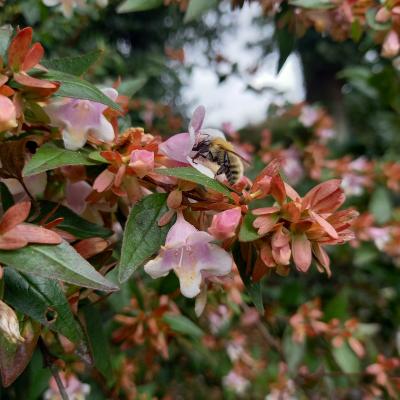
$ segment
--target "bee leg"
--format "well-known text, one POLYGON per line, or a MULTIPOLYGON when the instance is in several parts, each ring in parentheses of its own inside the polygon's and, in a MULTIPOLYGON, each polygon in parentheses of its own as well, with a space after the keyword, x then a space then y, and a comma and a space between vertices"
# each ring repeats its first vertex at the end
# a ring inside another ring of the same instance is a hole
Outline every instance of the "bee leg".
POLYGON ((221 166, 220 167, 215 174, 215 177, 217 177, 217 176, 222 174, 225 173, 225 166, 223 165, 221 166))

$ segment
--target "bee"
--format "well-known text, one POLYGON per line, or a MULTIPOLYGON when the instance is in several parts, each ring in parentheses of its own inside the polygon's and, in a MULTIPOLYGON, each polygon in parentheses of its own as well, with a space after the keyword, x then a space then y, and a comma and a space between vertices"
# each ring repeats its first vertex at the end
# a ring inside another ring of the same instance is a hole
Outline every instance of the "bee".
POLYGON ((246 161, 240 155, 235 152, 232 144, 221 138, 211 138, 207 137, 199 141, 191 150, 196 153, 191 157, 194 163, 200 157, 211 162, 216 164, 218 168, 215 173, 215 176, 224 174, 231 185, 237 183, 243 175, 244 166, 242 160, 246 161))

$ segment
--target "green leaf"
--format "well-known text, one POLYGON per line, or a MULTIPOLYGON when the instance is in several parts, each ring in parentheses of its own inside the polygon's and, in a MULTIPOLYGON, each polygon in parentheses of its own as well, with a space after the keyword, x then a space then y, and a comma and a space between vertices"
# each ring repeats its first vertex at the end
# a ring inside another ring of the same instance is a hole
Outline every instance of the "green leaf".
POLYGON ((253 282, 251 275, 252 275, 252 269, 254 267, 257 255, 255 249, 252 244, 246 243, 242 243, 237 242, 233 247, 232 254, 247 292, 260 314, 264 314, 264 308, 262 294, 262 287, 260 282, 253 282), (250 258, 249 263, 244 259, 242 249, 250 253, 249 258, 250 258), (250 271, 246 270, 248 265, 252 268, 250 271))
POLYGON ((201 338, 205 333, 194 323, 189 319, 183 315, 165 314, 162 319, 170 326, 172 330, 179 333, 186 334, 195 338, 201 338))
POLYGON ((363 32, 363 27, 361 24, 359 19, 356 19, 352 22, 351 27, 351 37, 353 41, 357 42, 361 39, 363 32))
POLYGON ((172 222, 162 227, 158 227, 158 222, 161 216, 167 212, 168 208, 166 202, 167 198, 167 194, 161 193, 155 193, 144 198, 133 207, 129 215, 125 228, 121 253, 121 258, 119 266, 119 281, 124 282, 133 274, 135 270, 159 250, 163 244, 172 222))
POLYGON ((106 238, 114 234, 111 230, 99 225, 86 220, 73 212, 73 211, 66 207, 49 201, 40 201, 40 213, 34 221, 37 222, 47 215, 51 213, 51 219, 64 218, 64 219, 57 227, 72 234, 79 239, 84 239, 94 237, 99 237, 106 238))
POLYGON ((106 377, 108 381, 112 378, 112 369, 110 355, 109 343, 104 330, 104 323, 103 318, 98 309, 90 304, 82 308, 85 322, 85 328, 89 345, 90 351, 93 357, 95 367, 106 377))
POLYGON ((102 54, 104 50, 94 50, 94 51, 78 56, 62 58, 58 59, 42 60, 40 63, 48 69, 49 69, 66 73, 77 76, 81 76, 97 61, 102 54))
POLYGON ((16 250, 0 250, 0 263, 12 267, 17 270, 24 273, 29 273, 46 278, 61 280, 71 284, 109 292, 118 290, 117 286, 110 282, 99 273, 66 242, 56 245, 32 245, 16 250))
POLYGON ((333 357, 341 369, 346 373, 356 373, 360 372, 360 361, 356 355, 352 350, 346 342, 340 347, 332 347, 332 353, 333 357))
POLYGON ((185 23, 190 22, 199 18, 202 14, 211 9, 216 7, 217 3, 218 3, 217 0, 190 0, 190 1, 185 14, 184 21, 185 23))
POLYGON ((117 9, 118 14, 119 13, 127 13, 132 12, 145 11, 160 7, 163 3, 163 0, 126 0, 120 4, 117 9))
POLYGON ((257 217, 250 212, 248 213, 247 213, 243 220, 239 233, 239 240, 242 242, 250 242, 258 239, 262 236, 258 235, 257 230, 253 227, 253 223, 256 218, 257 217))
POLYGON ((290 4, 294 6, 299 7, 310 9, 328 9, 336 7, 334 6, 336 5, 329 0, 290 0, 289 3, 290 4))
POLYGON ((148 79, 147 77, 140 77, 138 78, 123 80, 122 82, 118 89, 119 93, 126 96, 131 97, 135 94, 147 83, 148 79))
POLYGON ((277 74, 280 72, 289 56, 293 51, 295 47, 295 36, 290 32, 289 32, 287 28, 283 28, 279 29, 276 29, 275 36, 278 47, 279 53, 279 58, 277 66, 277 74))
POLYGON ((61 83, 60 87, 54 95, 57 96, 88 100, 104 104, 113 109, 121 112, 120 106, 103 93, 100 89, 88 82, 80 78, 70 74, 53 70, 49 70, 46 72, 40 74, 40 77, 52 81, 57 81, 61 83))
POLYGON ((379 186, 373 193, 370 201, 369 208, 370 212, 374 215, 375 219, 379 224, 383 224, 387 222, 391 219, 392 214, 393 206, 391 198, 390 193, 384 186, 379 186))
POLYGON ((81 341, 83 337, 83 333, 79 324, 74 317, 64 293, 57 281, 30 274, 21 273, 11 268, 5 268, 5 280, 6 284, 5 297, 6 302, 18 311, 32 318, 50 329, 60 333, 76 344, 81 341))
POLYGON ((11 25, 2 25, 4 26, 0 26, 0 57, 4 57, 6 55, 9 44, 13 31, 13 29, 11 25))
POLYGON ((8 188, 4 183, 5 182, 0 182, 0 190, 1 202, 3 210, 4 211, 5 211, 13 205, 14 205, 14 201, 13 197, 8 188))
POLYGON ((64 166, 71 165, 98 165, 98 162, 90 158, 89 153, 85 150, 80 150, 74 151, 63 148, 61 144, 50 143, 46 143, 38 149, 29 162, 25 166, 23 172, 23 176, 29 176, 64 166))
POLYGON ((231 194, 228 188, 216 180, 212 179, 198 171, 192 167, 179 167, 175 168, 156 169, 155 172, 161 175, 177 177, 177 178, 197 183, 207 188, 223 194, 231 198, 231 194))

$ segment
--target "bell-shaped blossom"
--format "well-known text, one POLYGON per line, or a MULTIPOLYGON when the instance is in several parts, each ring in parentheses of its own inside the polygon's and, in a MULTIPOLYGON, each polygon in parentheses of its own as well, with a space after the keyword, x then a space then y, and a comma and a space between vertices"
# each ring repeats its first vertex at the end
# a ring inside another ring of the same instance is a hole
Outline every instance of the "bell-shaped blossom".
POLYGON ((209 234, 198 230, 184 219, 182 213, 179 213, 176 222, 169 231, 167 236, 165 245, 160 251, 159 255, 145 265, 144 269, 153 279, 167 276, 172 269, 178 277, 180 282, 180 288, 183 295, 189 298, 197 296, 200 292, 200 286, 204 276, 224 276, 231 272, 232 264, 232 258, 227 252, 218 246, 211 243, 215 238, 209 234))
MULTIPOLYGON (((112 125, 102 113, 107 109, 106 105, 88 100, 76 99, 62 99, 64 100, 51 103, 45 109, 51 120, 52 124, 61 128, 64 144, 67 149, 76 150, 84 146, 90 133, 97 139, 106 142, 112 142, 114 138, 114 129, 112 125)), ((112 88, 106 88, 101 91, 112 100, 116 100, 118 94, 116 90, 112 88)))
POLYGON ((12 101, 6 96, 0 95, 0 132, 6 131, 6 130, 14 128, 17 126, 16 113, 16 109, 12 101))
POLYGON ((204 139, 220 138, 225 139, 224 135, 220 130, 209 128, 202 128, 205 115, 205 110, 204 106, 200 106, 195 109, 190 122, 188 132, 180 133, 173 136, 161 144, 159 146, 159 151, 169 158, 182 164, 188 164, 192 166, 202 173, 212 178, 215 178, 215 173, 211 169, 199 162, 193 161, 192 156, 195 154, 192 150, 196 143, 204 139))
POLYGON ((395 30, 391 30, 387 35, 383 43, 382 50, 382 56, 390 58, 394 57, 399 53, 400 49, 400 39, 398 34, 395 30))
POLYGON ((247 390, 250 386, 250 381, 238 373, 233 370, 232 369, 223 379, 223 386, 237 394, 241 396, 244 395, 247 390))
POLYGON ((0 300, 0 332, 9 342, 13 343, 24 342, 24 338, 20 334, 18 319, 13 309, 10 308, 7 304, 0 300))
POLYGON ((231 238, 235 236, 235 232, 240 222, 241 218, 241 209, 238 207, 232 209, 226 210, 218 214, 214 215, 212 221, 211 225, 208 230, 210 234, 214 236, 217 240, 223 240, 231 238))
POLYGON ((151 172, 154 168, 154 152, 146 150, 142 150, 138 149, 132 152, 130 158, 129 166, 133 169, 137 176, 141 178, 151 172))
POLYGON ((89 196, 93 189, 85 180, 79 180, 81 181, 73 182, 67 181, 66 186, 65 195, 66 205, 77 214, 82 214, 85 210, 87 205, 86 198, 89 196))

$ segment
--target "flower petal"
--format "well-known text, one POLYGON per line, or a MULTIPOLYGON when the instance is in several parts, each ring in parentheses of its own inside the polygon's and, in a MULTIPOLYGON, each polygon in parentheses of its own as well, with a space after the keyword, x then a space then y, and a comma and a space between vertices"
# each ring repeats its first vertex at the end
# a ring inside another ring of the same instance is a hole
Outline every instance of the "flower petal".
POLYGON ((193 167, 204 175, 205 175, 212 179, 215 179, 215 173, 209 168, 202 164, 198 162, 193 162, 192 158, 188 156, 186 162, 187 162, 193 167))
POLYGON ((83 147, 85 144, 87 140, 87 131, 78 127, 74 128, 76 129, 65 129, 62 131, 62 135, 64 143, 65 148, 71 150, 77 150, 83 147))
POLYGON ((195 132, 199 131, 203 123, 205 116, 205 107, 201 105, 194 110, 194 111, 191 119, 189 125, 189 132, 191 129, 195 132))
POLYGON ((197 259, 197 265, 200 270, 216 276, 221 276, 226 275, 230 273, 232 269, 233 261, 231 255, 226 251, 217 245, 213 244, 207 244, 208 251, 202 251, 200 256, 197 259))
POLYGON ((194 143, 191 141, 189 133, 181 133, 175 135, 171 137, 161 144, 159 145, 159 149, 160 153, 165 155, 169 158, 173 160, 188 164, 187 158, 191 152, 194 143))
POLYGON ((92 188, 87 182, 83 181, 73 182, 67 181, 66 188, 66 203, 68 207, 78 214, 82 213, 86 207, 86 199, 91 192, 92 192, 92 188))
POLYGON ((102 141, 110 143, 114 140, 115 136, 113 125, 110 123, 104 115, 101 115, 100 118, 99 124, 95 127, 91 128, 91 133, 98 139, 102 141))
POLYGON ((150 275, 153 279, 155 279, 169 275, 168 274, 172 268, 172 264, 170 264, 165 262, 163 257, 158 255, 155 259, 151 260, 145 264, 144 269, 146 273, 150 275))
POLYGON ((200 293, 200 287, 202 279, 201 273, 199 269, 196 264, 186 264, 179 268, 175 268, 174 270, 179 279, 180 285, 180 291, 185 297, 192 298, 196 296, 200 293))
POLYGON ((186 241, 191 234, 198 232, 198 230, 184 219, 182 212, 178 212, 176 221, 169 231, 167 235, 165 244, 167 248, 171 248, 185 245, 186 241))

